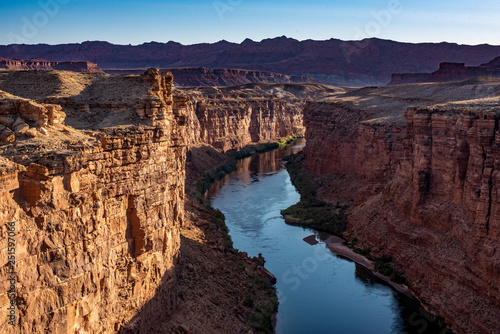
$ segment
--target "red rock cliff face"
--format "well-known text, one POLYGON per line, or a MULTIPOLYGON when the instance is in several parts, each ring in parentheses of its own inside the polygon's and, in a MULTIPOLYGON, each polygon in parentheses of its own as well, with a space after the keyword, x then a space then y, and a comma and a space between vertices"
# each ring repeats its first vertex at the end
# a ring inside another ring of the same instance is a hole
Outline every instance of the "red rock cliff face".
MULTIPOLYGON (((500 159, 498 113, 496 109, 410 108, 405 112, 381 118, 380 113, 360 110, 345 102, 310 103, 305 110, 305 119, 307 146, 305 150, 307 167, 316 174, 334 179, 354 174, 355 190, 350 196, 355 200, 349 212, 347 238, 357 238, 358 246, 371 248, 374 255, 392 255, 395 263, 403 272, 414 295, 432 311, 441 314, 457 333, 500 333, 500 292, 500 218, 499 163, 500 159)), ((336 198, 326 198, 334 203, 336 198)))
MULTIPOLYGON (((0 156, 1 247, 0 320, 3 333, 36 333, 110 333, 116 331, 142 308, 155 294, 155 316, 166 317, 176 304, 176 265, 179 254, 179 230, 183 219, 185 164, 185 100, 172 98, 172 77, 150 70, 145 75, 127 80, 127 86, 114 88, 136 90, 143 99, 130 104, 136 120, 143 118, 143 124, 79 131, 64 125, 38 124, 44 131, 35 130, 30 138, 16 132, 16 149, 10 145, 0 146, 4 158, 0 156), (8 324, 7 305, 11 302, 8 298, 7 234, 8 228, 6 222, 16 221, 17 301, 16 328, 8 324)), ((26 117, 17 109, 2 108, 4 122, 16 117, 26 117)), ((102 101, 93 106, 98 109, 118 102, 102 101)))
POLYGON ((291 104, 277 100, 257 101, 226 101, 206 100, 204 101, 195 101, 193 106, 199 123, 201 142, 211 145, 216 148, 225 151, 242 148, 248 144, 271 141, 294 134, 303 134, 304 130, 302 123, 302 109, 303 103, 291 104))
POLYGON ((193 134, 190 139, 190 144, 207 144, 223 151, 238 149, 250 144, 273 141, 285 137, 304 134, 303 117, 303 109, 307 100, 316 96, 323 96, 331 94, 337 94, 344 90, 319 84, 263 84, 259 83, 225 88, 204 88, 183 90, 184 93, 189 95, 188 111, 190 115, 188 123, 189 133, 193 134))

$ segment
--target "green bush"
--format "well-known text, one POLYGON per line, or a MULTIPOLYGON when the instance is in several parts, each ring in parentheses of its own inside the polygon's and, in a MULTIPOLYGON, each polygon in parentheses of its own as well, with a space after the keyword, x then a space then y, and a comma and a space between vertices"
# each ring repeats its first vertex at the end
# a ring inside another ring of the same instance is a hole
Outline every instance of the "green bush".
POLYGON ((306 175, 302 168, 302 164, 304 160, 303 154, 299 153, 289 157, 286 166, 292 182, 297 189, 301 196, 300 201, 296 204, 286 209, 281 211, 287 223, 311 227, 320 230, 329 232, 340 237, 346 229, 345 215, 344 214, 346 208, 340 208, 340 214, 335 213, 339 208, 316 198, 316 194, 319 184, 313 178, 306 175))
POLYGON ((250 308, 252 308, 254 305, 254 299, 252 297, 248 297, 244 300, 243 305, 250 308))
POLYGON ((388 256, 385 257, 377 258, 376 258, 374 262, 374 266, 375 270, 384 275, 390 278, 394 283, 403 284, 407 284, 406 281, 401 273, 395 269, 393 264, 392 261, 392 257, 388 256))

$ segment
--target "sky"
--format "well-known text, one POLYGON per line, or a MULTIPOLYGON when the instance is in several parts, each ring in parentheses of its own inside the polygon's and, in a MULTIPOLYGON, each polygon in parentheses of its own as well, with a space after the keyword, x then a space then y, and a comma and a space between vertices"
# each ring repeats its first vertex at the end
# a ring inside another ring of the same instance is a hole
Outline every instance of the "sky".
POLYGON ((19 43, 30 44, 46 43, 50 44, 75 43, 100 40, 118 44, 130 44, 135 45, 153 41, 160 42, 175 41, 184 44, 211 43, 223 40, 240 43, 247 38, 257 41, 282 35, 300 40, 323 40, 334 38, 345 40, 357 40, 374 37, 405 42, 450 42, 475 45, 484 43, 500 45, 500 1, 496 0, 346 0, 275 1, 269 0, 200 0, 192 1, 144 0, 140 1, 124 0, 0 0, 0 45, 19 43))

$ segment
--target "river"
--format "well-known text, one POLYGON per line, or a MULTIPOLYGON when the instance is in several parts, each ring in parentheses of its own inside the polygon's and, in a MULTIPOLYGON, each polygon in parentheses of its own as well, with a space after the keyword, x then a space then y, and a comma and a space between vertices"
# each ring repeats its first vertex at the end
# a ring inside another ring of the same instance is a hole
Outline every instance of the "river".
POLYGON ((288 173, 280 163, 282 158, 303 147, 303 142, 297 142, 286 148, 268 152, 238 161, 237 170, 214 184, 209 190, 206 195, 214 207, 220 209, 224 214, 235 248, 254 256, 262 253, 266 260, 266 268, 276 276, 279 302, 276 330, 277 334, 332 333, 342 334, 439 333, 438 323, 417 304, 386 285, 364 268, 348 260, 339 257, 326 248, 323 242, 312 246, 302 239, 316 233, 318 241, 325 240, 326 236, 307 228, 286 225, 279 211, 299 202, 300 196, 290 181, 288 173))

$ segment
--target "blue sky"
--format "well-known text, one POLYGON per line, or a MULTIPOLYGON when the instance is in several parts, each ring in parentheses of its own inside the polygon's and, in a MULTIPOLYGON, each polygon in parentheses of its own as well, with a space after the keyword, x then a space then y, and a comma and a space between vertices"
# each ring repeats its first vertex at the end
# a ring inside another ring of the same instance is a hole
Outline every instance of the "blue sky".
POLYGON ((409 42, 454 42, 462 44, 480 44, 485 43, 500 45, 500 0, 479 0, 475 1, 453 0, 436 1, 424 0, 335 0, 289 1, 241 0, 150 1, 114 0, 24 0, 10 1, 0 0, 0 44, 23 43, 30 44, 47 43, 52 44, 101 40, 119 44, 139 44, 152 41, 162 42, 175 41, 185 44, 219 41, 223 39, 238 43, 248 38, 258 41, 267 38, 285 35, 300 40, 311 39, 320 40, 334 38, 352 40, 373 37, 409 42))

